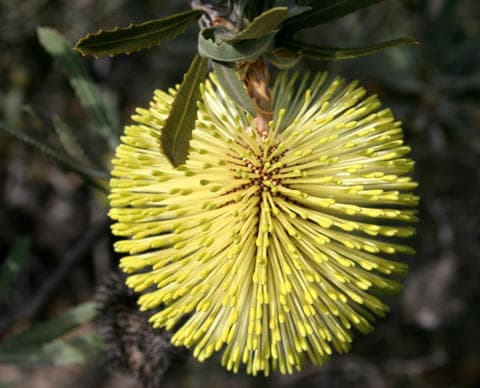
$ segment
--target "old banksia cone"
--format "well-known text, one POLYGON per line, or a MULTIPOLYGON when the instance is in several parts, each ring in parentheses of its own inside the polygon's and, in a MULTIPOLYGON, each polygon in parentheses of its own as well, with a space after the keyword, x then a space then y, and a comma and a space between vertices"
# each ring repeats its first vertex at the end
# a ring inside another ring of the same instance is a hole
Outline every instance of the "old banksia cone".
POLYGON ((149 318, 154 327, 174 329, 173 344, 192 347, 194 356, 203 361, 217 351, 223 351, 222 364, 236 372, 243 363, 250 374, 275 370, 288 374, 302 368, 306 358, 321 365, 334 350, 341 353, 349 351, 353 327, 364 333, 370 331, 375 317, 384 315, 389 308, 377 297, 383 293, 399 291, 400 284, 388 276, 406 273, 406 265, 386 258, 399 253, 412 253, 411 249, 397 241, 414 233, 411 223, 416 220, 414 207, 419 200, 412 192, 416 186, 409 176, 414 164, 407 156, 410 147, 404 145, 401 126, 388 109, 382 109, 376 96, 367 97, 364 89, 338 78, 328 82, 325 72, 298 80, 295 73, 280 73, 272 89, 273 118, 268 127, 258 131, 255 121, 222 91, 213 76, 202 87, 202 96, 187 162, 174 169, 161 151, 160 135, 176 91, 157 91, 149 109, 139 109, 133 118, 136 124, 127 127, 115 157, 110 199, 114 234, 121 237, 114 247, 124 255, 120 265, 129 275, 127 284, 141 294, 139 301, 142 311, 165 306, 149 318))

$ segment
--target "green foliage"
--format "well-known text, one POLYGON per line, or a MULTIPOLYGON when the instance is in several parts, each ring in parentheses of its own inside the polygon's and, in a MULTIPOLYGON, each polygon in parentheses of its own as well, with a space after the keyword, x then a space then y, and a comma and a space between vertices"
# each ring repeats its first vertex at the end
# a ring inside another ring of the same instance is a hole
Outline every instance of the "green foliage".
POLYGON ((0 381, 0 388, 16 388, 18 386, 17 382, 13 381, 0 381))
POLYGON ((60 336, 79 325, 87 322, 93 319, 96 313, 96 303, 88 302, 70 309, 44 323, 38 323, 28 330, 5 340, 0 343, 0 352, 5 352, 12 349, 38 345, 48 342, 60 336))
POLYGON ((85 150, 80 143, 78 138, 73 129, 58 116, 54 115, 52 119, 53 126, 58 138, 66 152, 75 160, 88 164, 89 160, 86 155, 86 151, 85 150))
POLYGON ((280 40, 280 44, 290 49, 298 52, 307 57, 324 60, 337 60, 350 59, 372 54, 382 51, 387 48, 397 47, 403 45, 415 45, 419 44, 413 37, 404 37, 363 47, 353 48, 346 48, 324 47, 306 43, 290 38, 283 37, 280 40))
POLYGON ((95 178, 108 179, 106 172, 93 169, 81 165, 75 161, 67 158, 58 150, 54 149, 43 141, 27 133, 16 128, 13 128, 0 120, 0 129, 19 140, 37 149, 42 153, 63 167, 76 173, 82 177, 86 182, 103 191, 104 187, 96 182, 95 178))
POLYGON ((46 322, 34 325, 31 329, 9 338, 0 343, 0 363, 19 364, 46 364, 61 365, 85 362, 93 357, 100 347, 100 342, 96 336, 90 335, 68 338, 70 339, 59 339, 59 337, 80 325, 92 320, 96 313, 96 304, 89 302, 77 306, 53 318, 46 322))
POLYGON ((286 21, 284 26, 286 31, 297 31, 331 21, 332 20, 357 11, 368 6, 384 0, 331 0, 329 1, 321 1, 311 2, 311 9, 286 21))
POLYGON ((194 59, 176 95, 169 114, 161 134, 161 143, 165 154, 175 167, 185 162, 188 153, 189 143, 194 126, 197 112, 197 102, 200 97, 200 83, 204 81, 207 75, 208 69, 208 60, 197 55, 194 59))
POLYGON ((215 29, 208 28, 201 31, 199 35, 198 48, 199 54, 203 57, 218 61, 227 62, 243 62, 241 61, 255 62, 260 56, 269 51, 272 46, 276 32, 271 32, 256 39, 243 40, 233 43, 222 42, 218 43, 215 42, 215 29))
POLYGON ((10 290, 13 282, 19 271, 27 264, 29 255, 30 245, 30 239, 25 237, 18 239, 14 245, 8 253, 3 263, 0 267, 0 302, 5 300, 6 296, 10 290))
POLYGON ((268 58, 271 64, 280 69, 287 69, 291 68, 297 64, 302 57, 302 53, 296 52, 282 48, 279 48, 274 50, 267 54, 267 58, 268 58))
POLYGON ((243 30, 236 34, 232 41, 242 40, 249 39, 257 39, 262 37, 270 33, 276 29, 289 15, 289 11, 288 7, 276 7, 262 13, 258 16, 243 30))
POLYGON ((107 55, 112 56, 119 54, 129 54, 133 52, 148 49, 176 36, 180 33, 184 32, 187 28, 198 20, 202 13, 200 10, 190 10, 163 18, 152 20, 139 24, 131 24, 127 27, 123 28, 116 28, 112 30, 101 30, 94 34, 88 34, 79 40, 74 48, 84 55, 91 55, 98 57, 107 55))
POLYGON ((71 43, 55 30, 45 27, 38 27, 37 32, 39 41, 48 53, 62 66, 79 101, 86 109, 93 125, 83 127, 81 131, 71 127, 55 114, 52 118, 45 118, 27 107, 25 111, 34 119, 42 124, 44 130, 55 132, 58 144, 52 144, 49 136, 35 134, 30 130, 15 128, 0 120, 0 130, 4 131, 21 141, 36 148, 63 167, 78 174, 90 185, 102 191, 106 189, 97 179, 108 179, 109 175, 102 157, 115 148, 118 141, 118 134, 109 121, 107 109, 95 84, 81 58, 71 47, 71 43))
POLYGON ((38 27, 37 32, 38 38, 41 44, 50 55, 62 65, 77 96, 81 103, 87 110, 100 135, 104 138, 108 145, 113 149, 118 142, 117 135, 110 123, 104 106, 97 87, 89 75, 87 70, 79 55, 74 52, 71 47, 71 43, 53 29, 45 27, 38 27))
POLYGON ((11 349, 7 352, 0 351, 0 363, 38 366, 39 365, 51 365, 60 366, 72 364, 83 364, 92 361, 101 347, 101 342, 98 336, 94 335, 87 335, 83 336, 78 336, 67 339, 59 339, 43 344, 36 346, 23 348, 11 349))
POLYGON ((241 106, 253 116, 255 112, 255 108, 242 83, 238 76, 237 71, 230 64, 213 61, 212 60, 213 70, 219 82, 223 89, 229 96, 233 100, 241 106))
POLYGON ((250 113, 254 112, 253 105, 235 71, 239 64, 256 61, 265 55, 273 65, 281 69, 291 68, 301 59, 302 55, 329 60, 352 58, 373 53, 396 45, 416 43, 412 38, 403 38, 362 48, 344 49, 329 47, 319 47, 292 39, 291 35, 300 30, 320 24, 356 11, 382 0, 353 0, 307 1, 282 0, 268 1, 232 0, 228 2, 230 14, 215 6, 225 2, 213 2, 209 5, 193 2, 198 9, 143 23, 87 35, 79 40, 75 48, 83 54, 96 56, 128 53, 152 47, 174 37, 196 21, 205 13, 207 17, 202 21, 198 39, 198 53, 205 60, 195 59, 176 97, 161 136, 163 150, 173 165, 177 166, 185 161, 197 109, 195 99, 199 97, 198 84, 206 77, 206 59, 211 60, 219 81, 229 96, 250 113))

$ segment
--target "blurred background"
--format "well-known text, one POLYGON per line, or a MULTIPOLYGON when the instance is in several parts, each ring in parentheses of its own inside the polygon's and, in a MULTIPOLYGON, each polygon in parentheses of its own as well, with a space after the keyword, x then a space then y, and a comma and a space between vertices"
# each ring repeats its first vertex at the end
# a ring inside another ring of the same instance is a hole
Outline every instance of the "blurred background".
MULTIPOLYGON (((407 143, 411 145, 421 200, 418 233, 413 243, 418 253, 406 259, 411 269, 403 293, 390 299, 391 312, 376 324, 376 330, 367 336, 357 335, 350 355, 336 356, 323 367, 308 366, 304 372, 286 377, 255 378, 227 373, 214 358, 201 364, 189 357, 177 372, 169 373, 161 385, 169 387, 330 387, 437 387, 479 387, 480 379, 480 131, 480 7, 477 0, 391 0, 304 33, 305 40, 324 45, 359 46, 410 34, 421 42, 420 46, 391 49, 368 57, 334 63, 303 60, 298 69, 328 70, 359 81, 372 93, 378 93, 382 101, 403 122, 407 143)), ((109 373, 94 338, 90 304, 96 289, 115 268, 118 258, 112 251, 106 215, 107 203, 102 188, 94 188, 79 176, 86 173, 50 154, 50 150, 69 148, 68 137, 57 136, 61 127, 88 146, 95 163, 89 171, 108 176, 108 162, 111 156, 106 140, 98 137, 86 111, 76 98, 63 67, 53 60, 37 41, 37 26, 51 26, 73 43, 86 33, 162 16, 189 8, 186 1, 122 0, 24 0, 20 2, 0 0, 0 119, 4 127, 32 142, 41 141, 50 147, 43 152, 1 131, 0 141, 0 340, 21 332, 35 323, 43 336, 46 328, 37 325, 61 314, 64 320, 53 325, 69 333, 49 348, 36 346, 24 353, 0 353, 0 387, 141 387, 139 381, 127 373, 109 373)), ((137 106, 146 106, 155 88, 166 88, 180 82, 194 55, 197 30, 192 29, 172 42, 146 52, 97 60, 81 59, 100 91, 109 125, 117 137, 137 106)))

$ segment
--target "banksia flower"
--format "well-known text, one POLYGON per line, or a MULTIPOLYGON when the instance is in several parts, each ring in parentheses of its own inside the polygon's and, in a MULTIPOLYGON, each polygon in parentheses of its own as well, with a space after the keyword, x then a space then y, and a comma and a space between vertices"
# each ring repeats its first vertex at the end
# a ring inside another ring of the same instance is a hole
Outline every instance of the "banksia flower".
POLYGON ((161 151, 160 134, 176 91, 157 91, 149 109, 139 109, 133 119, 137 124, 128 126, 116 153, 110 196, 114 234, 123 238, 115 244, 115 250, 126 254, 119 266, 130 275, 126 284, 142 294, 138 300, 142 311, 164 306, 149 319, 155 328, 175 329, 172 344, 193 347, 193 355, 201 361, 223 349, 222 365, 236 372, 243 363, 250 374, 275 370, 288 374, 302 368, 307 357, 315 364, 323 364, 334 350, 343 354, 350 349, 353 327, 364 333, 371 330, 376 317, 382 317, 389 308, 378 298, 382 293, 399 291, 401 285, 387 276, 406 273, 407 265, 385 258, 398 253, 412 253, 411 249, 398 242, 398 238, 411 236, 415 231, 409 224, 416 220, 414 207, 419 200, 412 192, 416 186, 409 176, 414 164, 407 156, 410 148, 404 145, 401 126, 388 109, 382 109, 376 96, 367 97, 364 89, 337 77, 329 83, 325 72, 298 80, 296 74, 280 73, 272 89, 273 117, 268 129, 257 130, 254 120, 223 92, 213 76, 202 87, 202 96, 187 162, 174 170, 161 151))
POLYGON ((135 293, 124 284, 124 279, 113 273, 98 290, 96 296, 98 311, 96 322, 97 330, 102 339, 104 346, 104 358, 106 367, 112 371, 121 371, 133 375, 145 388, 152 387, 159 387, 164 380, 166 374, 170 373, 184 363, 187 357, 186 349, 173 346, 170 342, 171 334, 164 330, 156 330, 148 323, 148 314, 138 311, 135 293))

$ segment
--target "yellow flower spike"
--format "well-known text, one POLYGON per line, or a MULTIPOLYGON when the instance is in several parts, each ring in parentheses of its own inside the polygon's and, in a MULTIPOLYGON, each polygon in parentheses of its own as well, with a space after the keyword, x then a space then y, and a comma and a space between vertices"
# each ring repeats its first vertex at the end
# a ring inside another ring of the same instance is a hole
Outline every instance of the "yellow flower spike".
POLYGON ((366 92, 354 82, 348 84, 338 77, 329 84, 325 72, 310 80, 306 75, 295 88, 298 75, 284 72, 279 75, 273 87, 274 111, 268 134, 261 136, 254 128, 254 120, 222 91, 214 76, 201 87, 202 96, 187 162, 174 170, 163 154, 159 139, 176 91, 156 91, 149 109, 138 109, 132 119, 138 124, 127 126, 113 163, 109 215, 115 221, 111 231, 122 239, 115 244, 115 250, 126 254, 119 266, 130 275, 126 284, 143 294, 138 301, 143 311, 165 306, 151 317, 152 326, 176 330, 171 343, 192 348, 194 355, 202 362, 215 352, 223 351, 222 364, 235 373, 244 365, 248 374, 291 373, 302 369, 307 359, 318 365, 324 363, 335 350, 341 354, 349 351, 354 328, 363 333, 369 332, 376 317, 384 316, 388 309, 377 296, 401 290, 401 284, 385 276, 393 274, 404 275, 408 266, 384 257, 396 253, 413 253, 412 249, 399 243, 398 238, 410 237, 415 231, 408 223, 415 222, 418 197, 411 192, 417 187, 409 176, 414 164, 406 155, 411 149, 404 144, 400 124, 388 109, 381 110, 376 96, 365 97, 366 92))

